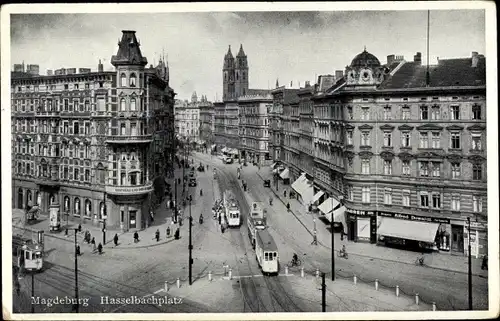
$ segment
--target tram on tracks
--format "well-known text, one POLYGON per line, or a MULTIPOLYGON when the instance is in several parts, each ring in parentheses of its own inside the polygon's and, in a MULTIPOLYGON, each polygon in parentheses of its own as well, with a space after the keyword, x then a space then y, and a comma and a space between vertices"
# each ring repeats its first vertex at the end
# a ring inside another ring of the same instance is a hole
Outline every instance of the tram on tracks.
POLYGON ((44 256, 43 235, 43 231, 34 231, 37 235, 37 239, 28 238, 22 235, 13 235, 12 245, 13 251, 13 256, 17 257, 16 263, 17 267, 22 270, 33 271, 37 272, 43 270, 44 256))
POLYGON ((256 242, 256 231, 261 230, 266 228, 266 219, 264 215, 264 210, 261 202, 253 202, 250 208, 249 214, 247 219, 247 223, 248 235, 253 248, 255 250, 256 242))
POLYGON ((277 275, 279 271, 279 256, 278 249, 274 240, 267 229, 261 230, 256 230, 256 248, 255 246, 256 257, 263 274, 268 275, 277 275))
POLYGON ((225 214, 227 218, 227 223, 229 227, 240 227, 241 225, 241 212, 237 201, 234 195, 230 190, 226 190, 223 195, 223 202, 224 206, 225 214))

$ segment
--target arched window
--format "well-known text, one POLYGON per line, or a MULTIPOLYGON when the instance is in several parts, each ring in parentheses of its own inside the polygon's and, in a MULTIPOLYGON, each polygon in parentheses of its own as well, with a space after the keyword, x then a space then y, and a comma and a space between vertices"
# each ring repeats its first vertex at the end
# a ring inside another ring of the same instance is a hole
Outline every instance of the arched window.
POLYGON ((64 211, 67 213, 69 213, 70 209, 70 198, 67 196, 65 196, 64 199, 64 211))
POLYGON ((80 213, 80 200, 79 198, 75 198, 74 207, 74 213, 75 215, 79 215, 80 213))
POLYGON ((125 111, 126 109, 126 102, 124 98, 123 97, 120 101, 120 111, 125 111))
POLYGON ((136 77, 135 73, 132 73, 130 76, 130 87, 136 87, 136 77))
POLYGON ((89 217, 91 216, 92 206, 91 201, 88 199, 86 199, 85 202, 85 216, 89 217))
POLYGON ((106 207, 104 202, 100 202, 99 219, 103 219, 103 215, 104 217, 106 214, 106 207))
POLYGON ((132 111, 136 111, 136 100, 135 98, 131 98, 130 103, 130 110, 132 111))
POLYGON ((126 77, 125 73, 122 73, 120 77, 120 85, 121 87, 125 87, 126 85, 126 77))

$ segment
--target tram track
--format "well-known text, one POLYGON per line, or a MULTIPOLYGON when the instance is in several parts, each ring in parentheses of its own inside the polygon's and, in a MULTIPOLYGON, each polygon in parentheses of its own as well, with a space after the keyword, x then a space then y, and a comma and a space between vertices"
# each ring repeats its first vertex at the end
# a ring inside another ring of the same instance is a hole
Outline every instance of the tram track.
MULTIPOLYGON (((253 298, 253 309, 250 305, 252 312, 276 312, 303 311, 291 298, 283 287, 278 277, 267 277, 263 276, 263 282, 259 282, 253 277, 239 279, 245 301, 247 302, 247 298, 253 298), (262 301, 262 296, 267 297, 266 303, 262 301), (257 304, 257 311, 254 309, 257 304), (258 291, 258 289, 263 289, 263 291, 258 291)), ((249 205, 243 192, 237 181, 235 182, 231 175, 224 170, 218 169, 222 180, 224 181, 223 186, 234 186, 235 192, 241 200, 241 210, 245 218, 248 214, 249 205)), ((235 237, 231 232, 233 238, 238 238, 240 246, 247 253, 251 253, 255 257, 253 249, 248 250, 243 238, 243 233, 240 229, 235 237)), ((246 262, 250 270, 252 269, 248 255, 246 255, 246 262)), ((247 225, 243 219, 242 227, 247 225)), ((258 273, 261 273, 260 268, 258 273)))

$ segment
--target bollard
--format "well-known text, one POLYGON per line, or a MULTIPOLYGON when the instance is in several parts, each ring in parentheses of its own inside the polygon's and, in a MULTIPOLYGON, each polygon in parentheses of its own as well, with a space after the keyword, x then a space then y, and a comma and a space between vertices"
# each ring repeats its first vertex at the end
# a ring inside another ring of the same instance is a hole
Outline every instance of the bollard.
POLYGON ((397 284, 396 289, 396 296, 399 297, 399 287, 397 284))
POLYGON ((378 279, 375 279, 375 289, 378 290, 378 284, 379 286, 378 282, 378 279))
POLYGON ((232 268, 229 268, 229 280, 233 279, 232 278, 232 268))
POLYGON ((178 278, 177 281, 177 288, 180 288, 180 278, 178 278))
POLYGON ((436 311, 436 303, 434 302, 432 302, 432 311, 436 311))
POLYGON ((357 283, 357 277, 358 276, 354 275, 353 279, 355 286, 357 283))
POLYGON ((287 277, 288 273, 288 266, 285 266, 285 274, 287 277))
POLYGON ((301 276, 303 279, 304 275, 304 269, 302 266, 301 271, 301 276))
POLYGON ((165 287, 164 288, 165 292, 168 292, 168 281, 165 281, 165 287))
POLYGON ((419 295, 417 292, 415 295, 415 300, 417 306, 419 303, 419 295))
POLYGON ((213 272, 209 271, 208 276, 208 280, 211 281, 212 281, 212 273, 213 272))
POLYGON ((316 277, 319 278, 320 274, 319 269, 318 267, 316 270, 316 277))

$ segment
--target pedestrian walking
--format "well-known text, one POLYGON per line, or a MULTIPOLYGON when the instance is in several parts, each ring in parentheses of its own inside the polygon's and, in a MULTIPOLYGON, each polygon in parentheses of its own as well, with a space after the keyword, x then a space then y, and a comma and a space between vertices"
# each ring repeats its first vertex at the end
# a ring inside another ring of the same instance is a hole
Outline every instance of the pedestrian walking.
POLYGON ((97 251, 96 250, 96 246, 95 237, 92 237, 91 243, 93 252, 97 251))
POLYGON ((78 243, 76 246, 76 255, 79 256, 81 255, 80 245, 78 243))
POLYGON ((179 228, 177 228, 174 234, 174 237, 177 241, 180 237, 179 233, 180 234, 179 228))
POLYGON ((118 244, 118 237, 117 233, 116 233, 113 239, 114 241, 115 246, 119 245, 118 244))
POLYGON ((134 233, 134 243, 135 243, 139 242, 139 236, 137 231, 135 232, 134 233))
POLYGON ((103 254, 102 253, 102 251, 103 247, 101 243, 99 243, 97 248, 98 250, 99 255, 103 254))
POLYGON ((482 263, 481 268, 483 270, 488 269, 488 257, 487 255, 483 255, 482 263))
POLYGON ((221 225, 221 221, 222 217, 220 213, 218 213, 218 221, 219 225, 221 225))
POLYGON ((82 228, 81 224, 80 223, 78 226, 78 232, 80 232, 81 234, 82 228))
POLYGON ((157 242, 159 242, 160 236, 160 232, 158 228, 155 234, 155 235, 157 242))
POLYGON ((313 232, 313 240, 311 244, 312 245, 317 245, 317 237, 316 233, 317 233, 315 229, 313 232))
POLYGON ((286 198, 287 193, 285 189, 284 192, 284 197, 286 198))
POLYGON ((290 204, 288 201, 286 206, 287 208, 287 212, 290 212, 290 204))

